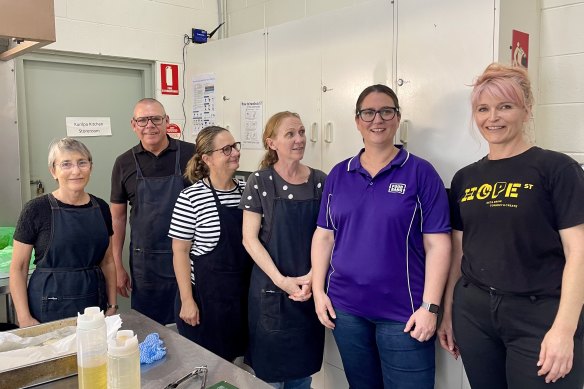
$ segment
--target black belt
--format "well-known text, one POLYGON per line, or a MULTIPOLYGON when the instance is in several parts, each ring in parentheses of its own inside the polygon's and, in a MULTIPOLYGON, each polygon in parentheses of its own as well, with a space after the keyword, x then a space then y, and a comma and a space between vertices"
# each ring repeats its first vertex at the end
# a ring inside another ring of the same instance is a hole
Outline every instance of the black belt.
POLYGON ((36 268, 36 271, 45 272, 72 272, 81 271, 96 270, 100 268, 97 266, 92 266, 90 267, 75 268, 71 267, 59 267, 55 268, 39 267, 36 268))

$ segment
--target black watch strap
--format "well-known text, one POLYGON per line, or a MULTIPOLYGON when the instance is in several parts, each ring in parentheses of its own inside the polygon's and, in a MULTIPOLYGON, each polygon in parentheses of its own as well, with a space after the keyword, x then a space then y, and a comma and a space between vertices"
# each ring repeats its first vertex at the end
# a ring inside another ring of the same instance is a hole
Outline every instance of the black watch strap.
POLYGON ((430 303, 423 301, 421 307, 425 308, 425 309, 434 314, 438 314, 440 309, 440 308, 438 305, 430 303))

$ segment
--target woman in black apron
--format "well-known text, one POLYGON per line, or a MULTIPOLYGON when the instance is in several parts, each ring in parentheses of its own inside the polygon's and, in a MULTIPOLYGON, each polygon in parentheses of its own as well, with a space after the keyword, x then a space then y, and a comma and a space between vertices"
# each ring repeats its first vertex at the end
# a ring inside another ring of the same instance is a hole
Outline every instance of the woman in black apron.
POLYGON ((315 229, 322 190, 327 175, 300 163, 306 143, 305 130, 298 115, 290 112, 279 112, 269 119, 264 130, 263 141, 267 152, 260 166, 260 170, 250 176, 239 208, 244 209, 243 227, 244 245, 255 262, 252 272, 249 300, 250 347, 247 357, 257 376, 277 388, 288 388, 310 389, 311 375, 321 370, 324 344, 324 331, 315 314, 311 290, 311 240, 315 229))
POLYGON ((109 207, 104 201, 85 192, 92 168, 91 152, 80 142, 67 137, 51 144, 49 151, 49 170, 59 185, 58 189, 49 194, 35 198, 26 204, 19 218, 14 237, 14 249, 10 272, 10 287, 20 327, 76 316, 88 306, 99 306, 110 315, 116 312, 116 276, 110 245, 110 237, 113 232, 109 207), (33 247, 35 251, 36 268, 31 277, 27 288, 28 269, 33 247))
POLYGON ((242 244, 242 211, 237 208, 244 186, 232 178, 239 165, 240 145, 226 129, 213 126, 204 129, 197 135, 195 155, 188 163, 185 176, 195 183, 181 192, 175 206, 168 235, 172 238, 174 268, 179 289, 175 302, 176 323, 180 334, 229 361, 244 354, 247 346, 247 295, 252 262, 242 244))

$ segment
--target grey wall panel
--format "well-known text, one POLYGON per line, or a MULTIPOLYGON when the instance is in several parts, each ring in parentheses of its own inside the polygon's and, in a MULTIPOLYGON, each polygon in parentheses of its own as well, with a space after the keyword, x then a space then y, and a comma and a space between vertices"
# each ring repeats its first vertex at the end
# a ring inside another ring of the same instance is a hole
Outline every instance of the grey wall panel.
POLYGON ((19 141, 17 117, 16 88, 14 69, 14 61, 10 61, 4 62, 0 61, 0 134, 1 138, 0 145, 0 226, 15 226, 22 204, 21 200, 20 171, 19 141))

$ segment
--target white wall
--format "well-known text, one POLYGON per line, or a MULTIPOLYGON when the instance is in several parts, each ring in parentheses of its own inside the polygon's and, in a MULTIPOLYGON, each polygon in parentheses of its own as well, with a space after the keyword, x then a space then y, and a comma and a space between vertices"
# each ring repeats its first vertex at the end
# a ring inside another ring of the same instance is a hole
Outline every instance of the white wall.
POLYGON ((541 35, 539 81, 539 92, 536 98, 538 105, 536 128, 537 143, 543 147, 565 152, 569 154, 580 162, 584 164, 584 72, 584 26, 582 22, 584 18, 584 1, 566 0, 541 0, 541 35))
POLYGON ((226 20, 226 36, 231 36, 272 26, 314 15, 328 11, 353 5, 364 2, 369 0, 222 0, 226 3, 224 9, 226 20))

